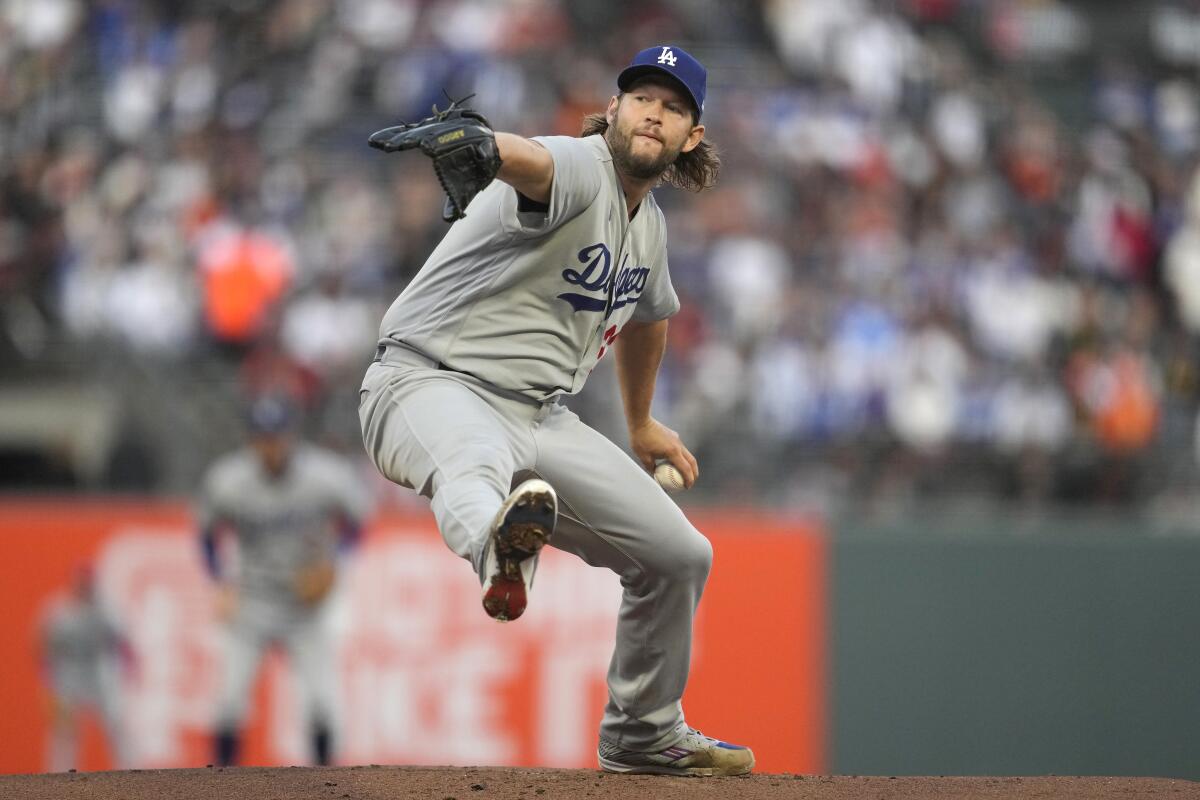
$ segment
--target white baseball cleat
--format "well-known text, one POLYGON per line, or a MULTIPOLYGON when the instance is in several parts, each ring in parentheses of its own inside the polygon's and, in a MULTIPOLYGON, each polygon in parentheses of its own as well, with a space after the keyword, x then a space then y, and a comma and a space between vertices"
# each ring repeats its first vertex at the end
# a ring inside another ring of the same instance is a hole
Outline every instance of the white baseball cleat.
POLYGON ((557 499, 554 489, 544 480, 532 479, 522 483, 514 489, 498 512, 492 527, 484 558, 484 589, 482 603, 487 614, 498 621, 511 621, 521 616, 527 606, 527 592, 532 583, 538 554, 552 536, 557 516, 557 499))
POLYGON ((683 725, 684 736, 676 745, 656 752, 627 751, 601 738, 598 749, 598 760, 602 770, 619 773, 654 774, 699 777, 733 776, 748 774, 755 765, 754 755, 748 747, 732 744, 704 735, 699 731, 683 725))

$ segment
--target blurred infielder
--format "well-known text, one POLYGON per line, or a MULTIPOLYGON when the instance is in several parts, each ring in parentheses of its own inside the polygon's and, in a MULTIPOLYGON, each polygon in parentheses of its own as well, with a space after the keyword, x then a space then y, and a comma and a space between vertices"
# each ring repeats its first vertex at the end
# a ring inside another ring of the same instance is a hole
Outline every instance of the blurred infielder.
POLYGON ((285 648, 305 696, 314 760, 329 764, 333 746, 334 706, 334 667, 327 623, 327 600, 335 582, 338 551, 356 540, 370 503, 350 465, 336 454, 294 440, 292 410, 287 403, 268 397, 252 405, 249 416, 250 444, 218 460, 206 474, 199 510, 202 547, 209 572, 218 583, 220 614, 227 628, 223 681, 215 721, 215 759, 223 765, 237 762, 240 729, 247 714, 253 681, 266 648, 275 644, 285 648), (236 558, 229 558, 219 539, 227 533, 235 542, 236 558))
POLYGON ((81 715, 89 711, 97 714, 107 739, 116 768, 123 769, 130 765, 127 739, 122 716, 122 668, 134 664, 132 647, 97 598, 92 567, 83 567, 75 574, 69 595, 56 597, 41 622, 41 657, 44 676, 52 696, 52 720, 47 762, 49 772, 62 772, 77 767, 81 715))
POLYGON ((385 477, 429 497, 441 532, 450 549, 473 564, 483 583, 483 607, 496 620, 515 620, 524 610, 539 551, 547 542, 620 574, 624 591, 598 751, 600 765, 609 771, 714 775, 745 774, 755 763, 751 750, 703 736, 686 724, 680 702, 689 672, 693 617, 711 566, 712 547, 648 474, 657 459, 670 460, 690 487, 698 474, 697 462, 676 434, 649 415, 669 318, 679 305, 667 271, 665 220, 650 191, 662 178, 696 191, 714 183, 719 163, 699 123, 706 87, 706 70, 678 46, 644 49, 618 77, 619 96, 586 122, 585 136, 524 138, 491 130, 482 116, 457 104, 419 123, 388 128, 370 136, 370 144, 386 151, 419 148, 430 156, 447 195, 444 217, 455 222, 421 270, 383 318, 379 348, 360 390, 360 416, 366 448, 385 477), (644 470, 611 442, 584 424, 558 400, 581 389, 591 369, 613 348, 632 446, 644 470))

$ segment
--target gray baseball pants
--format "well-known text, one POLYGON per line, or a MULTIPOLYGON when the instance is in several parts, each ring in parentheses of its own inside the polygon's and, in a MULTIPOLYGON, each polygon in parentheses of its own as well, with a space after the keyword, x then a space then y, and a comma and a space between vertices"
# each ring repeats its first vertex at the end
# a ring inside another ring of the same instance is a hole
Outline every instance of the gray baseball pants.
POLYGON ((51 772, 63 772, 78 767, 78 753, 83 731, 81 714, 90 709, 96 711, 105 734, 115 769, 128 769, 131 763, 128 741, 121 709, 121 679, 117 665, 111 659, 103 658, 87 664, 56 665, 52 667, 53 689, 58 701, 66 705, 69 710, 65 718, 56 718, 50 727, 47 754, 47 769, 51 772))
POLYGON ((226 630, 222 686, 216 709, 216 730, 235 731, 242 726, 250 709, 250 694, 265 652, 272 645, 282 645, 301 689, 305 718, 331 726, 335 723, 335 695, 332 681, 333 661, 326 605, 309 610, 280 610, 275 602, 242 595, 235 617, 226 630))
POLYGON ((693 618, 711 566, 712 547, 649 475, 619 448, 556 402, 540 403, 451 371, 439 370, 432 360, 405 347, 388 347, 382 361, 370 365, 361 388, 359 413, 366 449, 383 475, 432 499, 432 508, 445 543, 479 572, 492 521, 518 477, 538 476, 556 488, 560 514, 551 544, 595 566, 608 567, 620 576, 623 591, 614 652, 607 678, 609 697, 600 730, 601 737, 631 750, 655 751, 674 745, 681 738, 682 696, 689 672, 693 618))

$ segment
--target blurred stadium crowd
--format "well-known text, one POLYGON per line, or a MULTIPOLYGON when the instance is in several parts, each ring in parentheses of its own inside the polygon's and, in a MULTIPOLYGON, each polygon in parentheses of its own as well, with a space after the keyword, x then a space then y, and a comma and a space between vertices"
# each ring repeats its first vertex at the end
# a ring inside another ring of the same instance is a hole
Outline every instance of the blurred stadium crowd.
MULTIPOLYGON (((111 459, 83 486, 187 491, 211 455, 229 445, 237 426, 220 424, 249 394, 286 389, 310 411, 311 434, 356 452, 356 392, 382 313, 443 233, 440 191, 424 158, 388 158, 364 147, 374 128, 422 116, 447 93, 468 94, 499 130, 576 135, 582 114, 601 107, 631 52, 658 41, 685 45, 710 67, 707 129, 726 163, 719 188, 696 196, 664 189, 673 280, 683 302, 660 380, 660 416, 686 436, 705 468, 699 499, 768 502, 828 511, 942 496, 1043 505, 1077 502, 1147 506, 1194 492, 1200 320, 1200 2, 1084 3, 1055 0, 816 0, 604 2, 597 0, 243 0, 184 3, 144 0, 2 0, 0 25, 0 349, 6 384, 52 373, 106 385, 123 398, 111 459)), ((623 443, 609 366, 577 402, 597 426, 623 443)))

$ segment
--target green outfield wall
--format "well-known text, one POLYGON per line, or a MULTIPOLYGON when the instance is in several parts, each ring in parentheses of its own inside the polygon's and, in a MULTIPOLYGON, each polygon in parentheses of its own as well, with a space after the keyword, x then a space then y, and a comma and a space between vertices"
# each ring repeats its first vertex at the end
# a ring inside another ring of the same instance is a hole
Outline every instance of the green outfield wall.
POLYGON ((1021 534, 971 533, 968 527, 931 533, 914 527, 883 530, 844 525, 833 538, 831 598, 831 768, 841 774, 1148 775, 1200 778, 1200 538, 1153 537, 1107 524, 1021 534))

